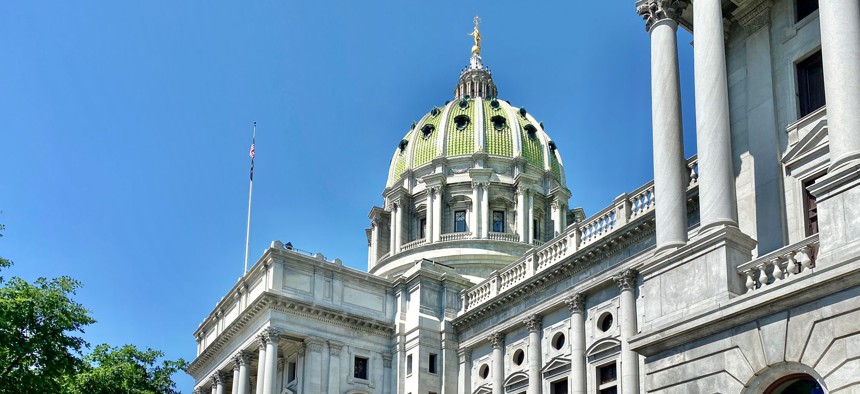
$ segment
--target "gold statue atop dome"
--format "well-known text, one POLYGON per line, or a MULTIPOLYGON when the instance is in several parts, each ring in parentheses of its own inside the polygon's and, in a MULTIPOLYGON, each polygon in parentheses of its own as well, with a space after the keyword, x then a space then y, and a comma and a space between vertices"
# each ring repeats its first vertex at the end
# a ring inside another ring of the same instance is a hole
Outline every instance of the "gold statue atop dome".
POLYGON ((474 45, 471 50, 472 55, 480 55, 481 49, 481 45, 480 43, 482 39, 481 35, 479 31, 479 22, 480 20, 478 16, 475 16, 474 21, 474 28, 473 32, 467 35, 474 37, 474 45))

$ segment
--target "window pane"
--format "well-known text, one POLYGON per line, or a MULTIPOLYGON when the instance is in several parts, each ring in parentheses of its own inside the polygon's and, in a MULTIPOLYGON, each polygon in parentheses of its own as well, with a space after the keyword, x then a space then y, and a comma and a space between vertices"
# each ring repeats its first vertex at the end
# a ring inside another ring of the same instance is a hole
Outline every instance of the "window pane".
POLYGON ((355 357, 354 362, 354 377, 357 378, 366 380, 368 375, 367 370, 368 359, 361 357, 355 357))
POLYGON ((796 9, 797 21, 801 20, 812 13, 819 8, 818 0, 796 0, 796 9))
POLYGON ((800 117, 803 117, 825 105, 823 67, 821 53, 817 52, 806 59, 797 64, 798 94, 800 113, 800 117))
POLYGON ((493 232, 504 232, 504 224, 505 220, 504 215, 504 211, 493 211, 493 232))
POLYGON ((455 232, 466 232, 466 211, 456 211, 454 215, 455 223, 455 232))

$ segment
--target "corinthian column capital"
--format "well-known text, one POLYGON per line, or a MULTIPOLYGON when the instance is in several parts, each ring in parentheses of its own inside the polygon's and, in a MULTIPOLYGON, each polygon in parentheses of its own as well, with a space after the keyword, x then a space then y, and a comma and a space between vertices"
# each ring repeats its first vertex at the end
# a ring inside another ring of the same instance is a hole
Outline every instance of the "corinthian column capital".
POLYGON ((622 273, 617 275, 613 278, 616 282, 618 286, 620 291, 630 290, 634 288, 636 283, 636 279, 638 275, 638 271, 632 269, 628 269, 622 273))
POLYGON ((641 0, 636 3, 637 13, 646 21, 646 31, 650 31, 653 25, 662 20, 671 20, 677 23, 677 21, 683 11, 688 5, 688 1, 678 0, 641 0))
POLYGON ((570 296, 565 299, 565 303, 566 303, 571 313, 578 312, 584 312, 585 298, 584 294, 580 293, 575 294, 570 296))
POLYGON ((539 331, 541 327, 542 321, 541 317, 537 315, 531 315, 523 320, 523 324, 527 327, 529 332, 539 331))
POLYGON ((501 348, 504 344, 504 334, 500 332, 496 332, 491 334, 490 334, 487 339, 492 345, 493 348, 501 348))

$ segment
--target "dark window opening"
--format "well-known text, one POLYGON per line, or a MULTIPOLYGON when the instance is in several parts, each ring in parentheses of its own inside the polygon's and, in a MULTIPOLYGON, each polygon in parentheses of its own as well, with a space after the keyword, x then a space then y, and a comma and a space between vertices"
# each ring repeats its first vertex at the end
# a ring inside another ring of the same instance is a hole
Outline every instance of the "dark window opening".
POLYGON ((367 380, 368 378, 368 358, 355 356, 354 361, 354 376, 355 378, 367 380))
POLYGON ((428 372, 432 374, 438 373, 437 372, 437 355, 432 353, 429 354, 428 367, 428 372))
POLYGON ((439 109, 434 107, 430 112, 431 116, 435 117, 435 116, 439 115, 440 111, 439 109))
POLYGON ((408 141, 404 139, 403 141, 402 139, 398 146, 400 153, 403 153, 408 145, 408 141))
POLYGON ((825 97, 823 67, 821 53, 820 51, 799 62, 796 66, 797 71, 798 93, 800 117, 804 117, 825 105, 825 97))
POLYGON ((561 380, 551 383, 550 392, 552 394, 568 394, 568 382, 566 378, 561 380))
POLYGON ((764 391, 765 394, 792 394, 797 393, 822 394, 824 393, 823 389, 817 381, 809 375, 803 374, 792 374, 779 379, 764 391))
POLYGON ((505 232, 504 224, 505 224, 505 211, 493 211, 493 220, 492 224, 493 232, 497 232, 500 233, 505 232))
POLYGON ((504 129, 506 125, 506 120, 503 116, 499 115, 493 115, 495 116, 491 117, 491 121, 495 130, 500 131, 504 130, 504 129))
POLYGON ((469 103, 468 100, 468 96, 465 96, 459 103, 459 107, 460 109, 464 109, 468 108, 469 103))
POLYGON ((491 101, 490 104, 491 109, 495 110, 499 110, 500 109, 500 105, 498 101, 498 100, 495 99, 491 101))
POLYGON ((550 150, 550 151, 554 152, 557 148, 556 143, 554 141, 550 141, 548 142, 548 146, 550 150))
POLYGON ((459 211, 455 211, 454 216, 454 232, 466 232, 466 210, 461 210, 459 211))
POLYGON ((296 380, 296 374, 297 366, 295 362, 289 362, 288 365, 288 382, 292 382, 292 381, 296 380))
POLYGON ((556 334, 552 341, 552 345, 554 349, 559 350, 561 350, 565 343, 565 336, 563 333, 560 333, 556 334))
POLYGON ((800 21, 812 13, 819 8, 819 4, 818 0, 796 0, 796 21, 800 21))
POLYGON ((425 238, 426 236, 427 219, 425 218, 421 218, 419 222, 419 238, 425 238))
POLYGON ((805 181, 803 184, 805 220, 806 230, 806 236, 810 236, 818 233, 819 231, 818 225, 817 204, 816 197, 809 192, 810 187, 818 178, 805 181))
POLYGON ((524 117, 525 118, 527 114, 527 112, 525 108, 523 107, 521 108, 520 108, 518 112, 519 112, 520 116, 524 117))
POLYGON ((482 379, 486 379, 489 375, 489 367, 487 364, 483 364, 479 369, 479 375, 482 379))
POLYGON ((455 125, 458 130, 463 130, 469 125, 470 121, 469 117, 466 115, 459 115, 454 118, 455 125))
POLYGON ((425 138, 430 136, 435 130, 435 126, 431 124, 425 124, 421 129, 422 133, 425 138))
POLYGON ((407 356, 406 365, 406 371, 407 375, 413 374, 412 373, 412 356, 411 354, 407 356))
POLYGON ((610 330, 612 328, 613 324, 613 315, 610 313, 606 312, 600 317, 598 321, 598 325, 601 331, 606 332, 610 330))
POLYGON ((529 138, 535 138, 536 136, 537 130, 533 125, 529 124, 527 124, 524 128, 528 134, 529 138))
POLYGON ((518 349, 514 354, 512 358, 512 361, 517 365, 521 365, 524 361, 524 352, 522 349, 518 349))
POLYGON ((539 223, 538 219, 533 219, 533 239, 536 240, 540 240, 539 223))

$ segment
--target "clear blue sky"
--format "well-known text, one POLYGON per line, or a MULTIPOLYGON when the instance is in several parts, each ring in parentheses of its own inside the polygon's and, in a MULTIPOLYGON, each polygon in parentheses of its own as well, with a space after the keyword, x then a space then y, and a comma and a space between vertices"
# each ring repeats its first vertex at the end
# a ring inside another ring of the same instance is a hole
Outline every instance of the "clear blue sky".
MULTIPOLYGON (((17 264, 3 276, 18 275, 30 280, 43 276, 71 275, 85 284, 75 299, 89 307, 98 322, 86 330, 90 343, 135 344, 164 350, 170 358, 195 358, 194 330, 241 274, 244 247, 251 123, 258 122, 251 256, 254 262, 273 238, 291 242, 299 248, 341 258, 349 266, 366 270, 366 216, 372 206, 380 204, 391 155, 413 120, 450 99, 461 68, 468 64, 473 15, 482 16, 483 60, 492 70, 502 98, 525 107, 542 122, 562 153, 573 205, 592 213, 652 178, 649 38, 631 0, 583 2, 467 1, 404 2, 326 1, 194 2, 156 1, 134 2, 4 2, 0 7, 0 219, 8 227, 0 243, 0 254, 17 264)), ((679 35, 687 155, 695 153, 690 35, 679 35)), ((191 392, 191 378, 177 375, 182 391, 191 392)))

